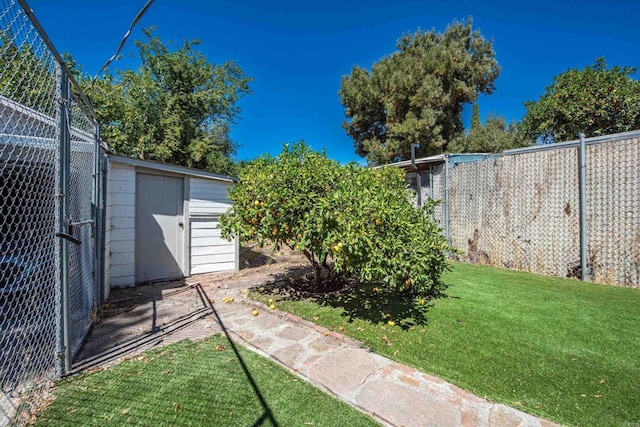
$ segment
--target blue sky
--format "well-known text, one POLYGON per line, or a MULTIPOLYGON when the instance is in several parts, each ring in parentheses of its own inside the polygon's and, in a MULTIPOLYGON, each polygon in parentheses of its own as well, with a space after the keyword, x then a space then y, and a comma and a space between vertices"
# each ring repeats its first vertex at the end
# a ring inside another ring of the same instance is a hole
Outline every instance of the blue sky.
MULTIPOLYGON (((201 40, 200 51, 213 63, 234 59, 253 80, 252 93, 240 102, 242 113, 232 132, 232 138, 240 145, 236 159, 250 159, 266 152, 276 154, 284 143, 304 139, 316 149, 326 148, 329 156, 342 162, 361 159, 354 153, 353 144, 341 127, 345 112, 337 94, 342 76, 348 74, 355 64, 369 68, 372 63, 395 50, 396 39, 417 29, 444 31, 448 23, 473 15, 475 28, 494 41, 496 56, 502 68, 494 93, 479 100, 482 118, 491 113, 503 116, 509 121, 518 121, 524 113, 523 102, 537 99, 556 75, 570 68, 580 68, 593 63, 596 57, 604 55, 609 65, 640 66, 640 8, 635 1, 596 2, 592 1, 433 1, 326 1, 322 2, 233 0, 212 1, 156 0, 139 24, 123 51, 126 58, 111 65, 111 69, 134 67, 136 63, 125 55, 135 53, 132 41, 141 38, 141 28, 155 25, 163 41, 201 40)), ((27 0, 59 52, 70 52, 88 73, 94 74, 113 53, 134 16, 144 4, 145 0, 27 0)), ((464 114, 465 123, 469 121, 469 107, 464 114)))

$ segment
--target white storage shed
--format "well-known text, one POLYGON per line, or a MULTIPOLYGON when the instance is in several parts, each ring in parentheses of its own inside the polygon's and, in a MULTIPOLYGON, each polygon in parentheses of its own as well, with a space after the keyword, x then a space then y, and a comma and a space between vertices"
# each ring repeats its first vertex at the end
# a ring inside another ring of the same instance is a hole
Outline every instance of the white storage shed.
MULTIPOLYGON (((220 237, 220 231, 217 227, 220 216, 232 205, 227 195, 228 189, 236 182, 234 178, 189 168, 118 156, 109 155, 107 165, 105 228, 105 287, 129 287, 141 283, 189 276, 194 274, 217 272, 233 272, 239 270, 239 245, 237 239, 230 242, 220 237)), ((105 297, 109 290, 105 288, 105 297)))

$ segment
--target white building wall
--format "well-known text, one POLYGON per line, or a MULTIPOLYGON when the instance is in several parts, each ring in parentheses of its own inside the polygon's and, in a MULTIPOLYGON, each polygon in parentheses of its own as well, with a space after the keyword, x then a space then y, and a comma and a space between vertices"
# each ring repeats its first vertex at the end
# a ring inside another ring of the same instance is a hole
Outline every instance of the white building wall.
MULTIPOLYGON (((188 221, 185 264, 184 269, 186 275, 215 272, 239 271, 239 245, 237 239, 231 242, 221 238, 217 228, 220 216, 230 208, 232 204, 226 194, 233 183, 210 178, 196 177, 186 173, 185 178, 187 199, 185 203, 185 213, 188 221)), ((110 287, 129 287, 135 285, 135 257, 136 167, 148 170, 146 163, 141 165, 123 163, 113 160, 108 163, 107 190, 105 206, 105 286, 110 287)), ((155 169, 157 173, 163 174, 162 170, 154 168, 155 164, 149 163, 149 168, 155 169)), ((170 170, 171 175, 180 174, 181 171, 170 170)), ((105 288, 105 296, 110 291, 105 288)))
POLYGON ((234 184, 211 180, 195 178, 191 178, 189 185, 189 203, 190 255, 189 259, 190 265, 189 274, 229 271, 239 271, 239 248, 237 239, 230 242, 220 237, 220 231, 217 227, 220 216, 228 210, 232 204, 227 195, 229 188, 234 184))
POLYGON ((135 190, 136 182, 135 167, 114 162, 110 162, 107 189, 106 241, 108 245, 105 256, 108 260, 108 279, 111 287, 127 287, 135 285, 135 190))
POLYGON ((106 167, 106 177, 107 175, 104 208, 104 262, 103 293, 105 301, 109 296, 111 287, 110 284, 111 250, 111 232, 112 198, 110 187, 109 179, 111 175, 111 164, 107 161, 105 155, 106 167))

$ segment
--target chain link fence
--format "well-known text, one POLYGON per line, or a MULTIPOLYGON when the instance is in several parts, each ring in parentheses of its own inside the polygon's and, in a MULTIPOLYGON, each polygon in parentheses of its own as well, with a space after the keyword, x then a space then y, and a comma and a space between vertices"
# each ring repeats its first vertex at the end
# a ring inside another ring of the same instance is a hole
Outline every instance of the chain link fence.
POLYGON ((96 131, 95 126, 78 102, 72 100, 70 112, 70 133, 69 180, 69 219, 74 235, 82 243, 69 245, 69 297, 71 319, 70 328, 71 354, 75 355, 82 344, 87 333, 90 329, 96 304, 97 292, 94 279, 96 268, 94 260, 96 259, 95 222, 94 212, 96 188, 94 178, 97 174, 96 167, 96 148, 95 139, 96 131))
POLYGON ((587 229, 588 259, 593 268, 595 280, 602 283, 618 284, 623 286, 640 288, 640 134, 633 134, 617 140, 587 145, 586 150, 587 229))
POLYGON ((67 371, 90 326, 96 303, 96 210, 97 130, 90 108, 78 96, 79 92, 70 90, 67 73, 60 58, 23 2, 0 0, 0 339, 0 425, 24 424, 30 421, 35 411, 42 403, 53 380, 67 371))
MULTIPOLYGON (((449 177, 448 231, 451 244, 464 252, 458 258, 466 261, 564 277, 581 277, 581 250, 579 159, 579 144, 574 142, 509 151, 478 162, 456 165, 450 168, 449 177)), ((586 210, 587 276, 596 282, 640 288, 640 131, 604 137, 592 138, 586 142, 586 210)))
POLYGON ((446 198, 445 187, 445 180, 446 174, 444 161, 435 160, 416 165, 417 171, 413 171, 411 166, 404 166, 407 172, 405 179, 408 187, 416 191, 416 197, 413 202, 414 206, 423 204, 429 199, 438 200, 442 202, 435 206, 432 218, 440 228, 445 229, 446 219, 446 211, 444 202, 446 198), (418 198, 418 185, 419 187, 420 196, 418 198))

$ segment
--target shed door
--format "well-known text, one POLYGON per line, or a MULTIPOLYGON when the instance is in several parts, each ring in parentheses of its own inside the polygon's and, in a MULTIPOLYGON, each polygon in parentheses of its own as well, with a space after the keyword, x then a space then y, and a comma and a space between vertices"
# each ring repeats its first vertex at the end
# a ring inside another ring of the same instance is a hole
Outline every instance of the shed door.
POLYGON ((136 227, 135 231, 136 282, 142 282, 163 279, 183 277, 183 256, 184 238, 183 199, 184 184, 182 178, 148 174, 136 173, 136 227))

